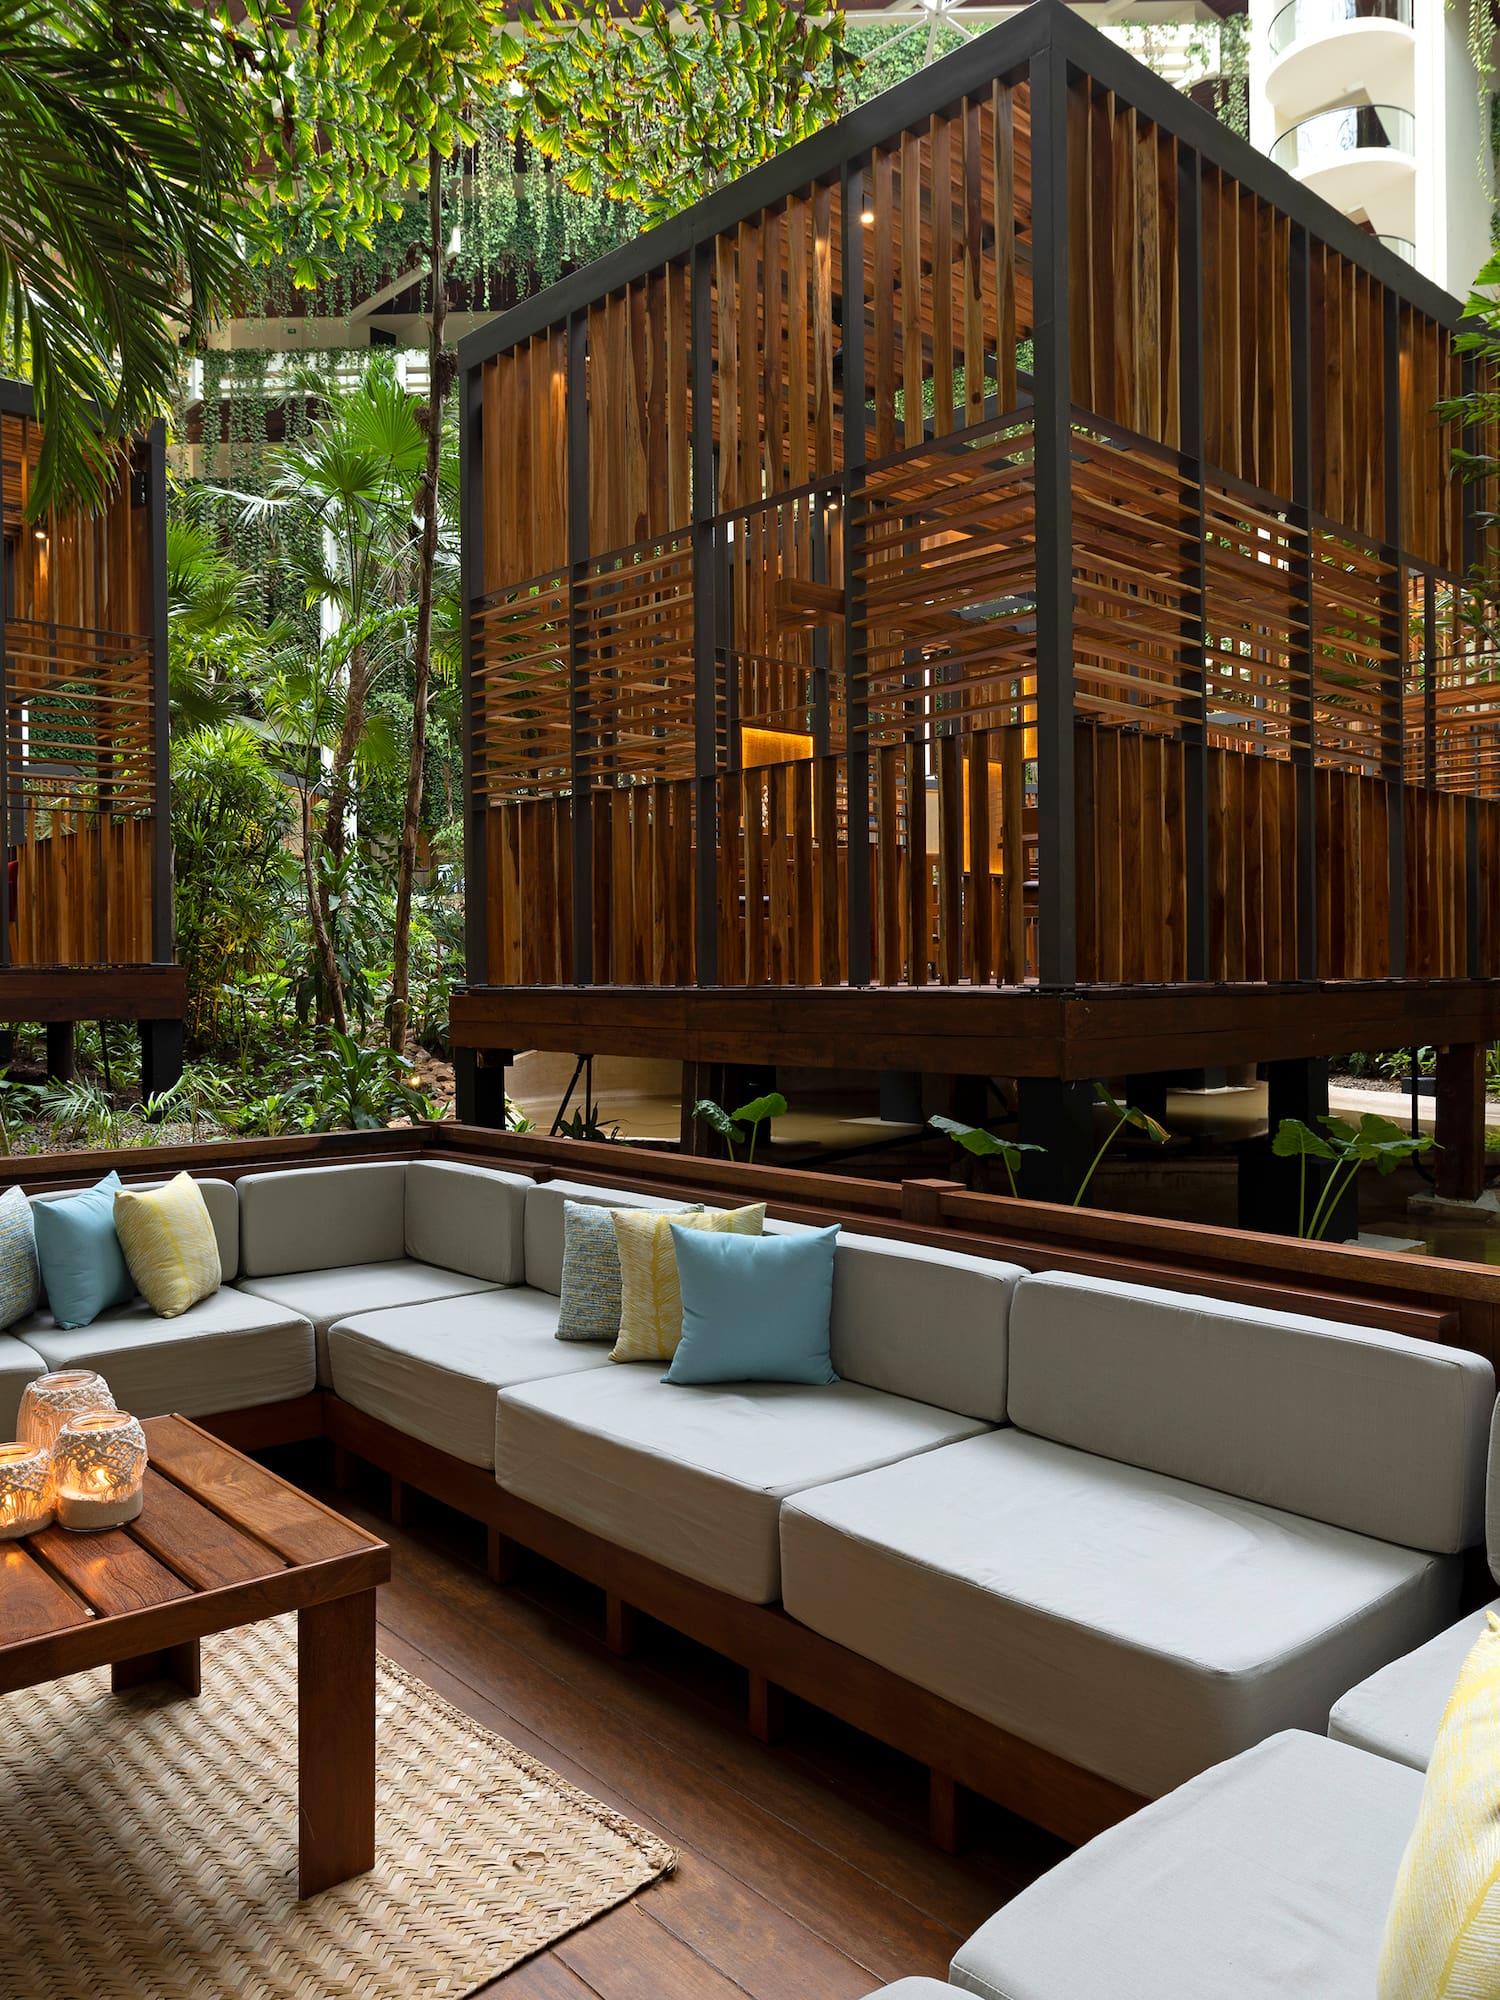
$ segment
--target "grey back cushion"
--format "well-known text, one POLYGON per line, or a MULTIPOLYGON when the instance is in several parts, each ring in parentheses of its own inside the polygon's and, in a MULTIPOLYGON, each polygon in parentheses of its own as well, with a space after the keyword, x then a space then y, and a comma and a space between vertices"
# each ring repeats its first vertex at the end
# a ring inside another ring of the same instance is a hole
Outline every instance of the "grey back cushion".
POLYGON ((564 1239, 564 1204, 567 1200, 606 1207, 623 1207, 676 1213, 685 1211, 689 1203, 627 1190, 556 1180, 530 1187, 525 1199, 524 1240, 524 1275, 527 1286, 560 1297, 564 1239))
POLYGON ((533 1185, 528 1176, 459 1163, 416 1161, 408 1163, 405 1192, 405 1253, 413 1259, 504 1285, 520 1284, 524 1275, 524 1218, 526 1194, 533 1185))
POLYGON ((881 1238, 841 1233, 835 1251, 831 1328, 832 1365, 841 1378, 996 1424, 1006 1416, 1008 1324, 1012 1295, 1025 1272, 1013 1265, 881 1238))
POLYGON ((405 1254, 405 1162, 379 1162, 268 1172, 244 1176, 239 1180, 241 1268, 247 1276, 257 1277, 399 1259, 405 1254))
POLYGON ((1493 1415, 1488 1460, 1486 1515, 1486 1542, 1490 1570, 1496 1582, 1500 1584, 1500 1402, 1497 1402, 1493 1415))
POLYGON ((1025 1278, 1016 1289, 1010 1320, 1009 1416, 1017 1427, 1060 1443, 1415 1549, 1451 1554, 1478 1542, 1483 1532, 1485 1447, 1496 1390, 1491 1364, 1475 1354, 1374 1329, 1106 1280, 1053 1273, 1025 1278))
MULTIPOLYGON (((227 1181, 194 1175, 213 1224, 219 1251, 222 1280, 227 1283, 238 1274, 240 1262, 239 1198, 235 1186, 227 1181)), ((123 1184, 142 1193, 167 1185, 161 1178, 139 1182, 121 1175, 123 1184)), ((32 1202, 60 1200, 82 1189, 32 1195, 32 1202)))

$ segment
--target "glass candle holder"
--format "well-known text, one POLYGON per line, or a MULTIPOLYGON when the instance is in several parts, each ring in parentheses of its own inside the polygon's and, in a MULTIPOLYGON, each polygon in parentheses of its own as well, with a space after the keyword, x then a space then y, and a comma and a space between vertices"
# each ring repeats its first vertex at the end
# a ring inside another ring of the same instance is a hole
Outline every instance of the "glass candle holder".
POLYGON ((50 1451, 61 1428, 74 1417, 115 1408, 114 1399, 104 1378, 91 1370, 74 1370, 44 1374, 27 1384, 23 1392, 18 1421, 18 1437, 22 1442, 41 1446, 50 1451))
POLYGON ((10 1540, 38 1531, 53 1523, 54 1511, 49 1454, 44 1448, 24 1443, 2 1443, 0 1447, 0 1540, 10 1540))
POLYGON ((138 1517, 143 1507, 143 1475, 148 1458, 145 1437, 139 1422, 127 1412, 111 1410, 94 1412, 71 1419, 59 1432, 52 1454, 52 1479, 57 1520, 65 1528, 77 1531, 93 1531, 115 1527, 138 1517))

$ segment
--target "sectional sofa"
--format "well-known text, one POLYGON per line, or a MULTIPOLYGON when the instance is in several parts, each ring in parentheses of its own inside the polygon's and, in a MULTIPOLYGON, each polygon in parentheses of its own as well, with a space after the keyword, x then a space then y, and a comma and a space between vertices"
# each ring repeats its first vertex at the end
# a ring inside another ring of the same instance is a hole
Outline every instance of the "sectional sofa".
POLYGON ((633 1606, 727 1652, 749 1670, 753 1726, 771 1732, 778 1689, 793 1691, 906 1749, 932 1766, 938 1819, 960 1780, 1076 1842, 1287 1730, 1322 1733, 1342 1696, 1445 1634, 1460 1614, 1465 1553, 1483 1540, 1485 1451, 1496 1389, 1490 1363, 1471 1353, 1379 1330, 846 1233, 835 1257, 831 1386, 667 1387, 657 1365, 611 1365, 606 1346, 556 1340, 565 1200, 672 1209, 657 1196, 422 1158, 203 1179, 226 1278, 220 1293, 173 1321, 132 1306, 65 1333, 43 1311, 0 1338, 0 1436, 27 1379, 47 1367, 98 1366, 125 1407, 206 1418, 234 1441, 321 1434, 487 1523, 494 1573, 524 1544, 604 1585, 622 1645, 633 1606))
MULTIPOLYGON (((925 1978, 903 1980, 881 1990, 885 2000, 953 2000, 954 1988, 995 2000, 1075 2000, 1098 1991, 1118 2000, 1264 2000, 1371 2000, 1387 1912, 1443 1711, 1462 1664, 1494 1605, 1481 1608, 1348 1692, 1335 1704, 1326 1736, 1285 1730, 1209 1770, 1079 1850, 993 1917, 956 1953, 947 1984, 925 1978)), ((1491 1580, 1500 1584, 1500 1415, 1497 1411, 1490 1449, 1487 1548, 1491 1580)))

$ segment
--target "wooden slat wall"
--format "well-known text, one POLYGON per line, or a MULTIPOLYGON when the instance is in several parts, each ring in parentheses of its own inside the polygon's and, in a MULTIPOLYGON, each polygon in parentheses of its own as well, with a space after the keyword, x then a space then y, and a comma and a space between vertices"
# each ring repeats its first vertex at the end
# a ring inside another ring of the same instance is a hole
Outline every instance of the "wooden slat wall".
POLYGON ((1314 393, 1311 400, 1312 505, 1316 511, 1373 539, 1384 540, 1384 374, 1383 287, 1327 245, 1312 243, 1309 250, 1310 364, 1314 393))
POLYGON ((1204 451, 1209 464, 1226 474, 1285 496, 1291 491, 1291 362, 1288 264, 1289 220, 1225 175, 1204 164, 1202 188, 1204 451))
POLYGON ((152 823, 146 818, 110 818, 92 825, 75 825, 69 815, 53 815, 47 832, 20 845, 12 916, 11 963, 31 966, 145 963, 152 958, 151 905, 152 823))

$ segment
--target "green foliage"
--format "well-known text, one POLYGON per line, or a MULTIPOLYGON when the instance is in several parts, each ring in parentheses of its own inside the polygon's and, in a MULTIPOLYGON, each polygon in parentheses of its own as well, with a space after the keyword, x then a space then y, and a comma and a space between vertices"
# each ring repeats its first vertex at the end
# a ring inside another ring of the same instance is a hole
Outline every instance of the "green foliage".
MULTIPOLYGON (((616 1122, 606 1128, 597 1106, 588 1104, 557 1120, 556 1136, 599 1143, 613 1143, 619 1141, 620 1131, 616 1122)), ((507 1122, 509 1126, 510 1100, 507 1098, 507 1122)), ((529 1122, 525 1120, 522 1126, 514 1129, 525 1129, 529 1122)))
POLYGON ((1428 1151, 1436 1144, 1430 1133, 1411 1134, 1384 1117, 1366 1113, 1355 1126, 1345 1120, 1327 1115, 1320 1118, 1322 1133, 1298 1119, 1282 1119, 1273 1138, 1272 1151, 1279 1158, 1298 1158, 1300 1170, 1298 1235, 1321 1241, 1343 1194, 1363 1166, 1372 1165, 1385 1177, 1416 1154, 1428 1151), (1309 1159, 1330 1163, 1331 1168, 1309 1214, 1307 1163, 1309 1159))
POLYGON ((655 218, 666 217, 818 129, 838 113, 855 59, 847 43, 842 12, 785 0, 679 0, 647 0, 624 16, 605 0, 540 0, 523 25, 502 35, 501 53, 518 106, 517 133, 546 160, 557 162, 566 185, 579 195, 606 194, 655 218))
POLYGON ((1016 1197, 1018 1190, 1016 1175, 1026 1153, 1044 1153, 1045 1148, 1031 1143, 1002 1139, 983 1128, 971 1126, 935 1113, 928 1121, 930 1126, 945 1133, 958 1145, 976 1159, 998 1158, 1003 1166, 1011 1195, 1016 1197))
POLYGON ((748 1131, 747 1164, 753 1164, 760 1127, 787 1113, 787 1100, 778 1092, 771 1092, 751 1100, 731 1114, 711 1099, 701 1099, 695 1104, 692 1115, 695 1120, 701 1120, 724 1141, 730 1157, 734 1159, 736 1147, 745 1143, 748 1131))
POLYGON ((331 1030, 326 1047, 305 1055, 298 1064, 298 1093, 305 1107, 303 1125, 312 1131, 379 1129, 398 1118, 437 1119, 443 1110, 423 1092, 407 1060, 383 1045, 365 1046, 348 1034, 331 1030))
POLYGON ((1128 1126, 1140 1132, 1155 1144, 1166 1144, 1171 1136, 1160 1123, 1139 1108, 1118 1103, 1103 1083, 1095 1082, 1095 1095, 1107 1106, 1115 1121, 1084 1175, 1071 1205, 1077 1207, 1081 1205, 1096 1170, 1117 1136, 1128 1126))
POLYGON ((253 150, 244 100, 226 83, 221 36, 209 15, 191 0, 14 0, 0 12, 0 356, 32 380, 44 439, 29 502, 34 516, 58 499, 100 499, 118 470, 113 451, 172 402, 183 342, 195 345, 233 297, 243 265, 233 220, 253 150))

